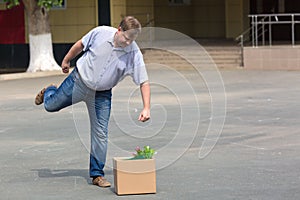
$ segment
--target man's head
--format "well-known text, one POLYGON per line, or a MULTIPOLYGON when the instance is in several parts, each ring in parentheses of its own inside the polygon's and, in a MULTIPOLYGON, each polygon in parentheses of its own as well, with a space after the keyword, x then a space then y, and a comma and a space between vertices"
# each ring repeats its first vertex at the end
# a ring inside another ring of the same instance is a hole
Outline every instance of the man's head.
POLYGON ((119 25, 115 40, 115 45, 123 48, 129 45, 136 39, 138 35, 141 31, 141 25, 139 21, 135 18, 132 16, 126 16, 120 23, 120 25, 119 25))
POLYGON ((135 18, 132 16, 128 16, 124 17, 122 21, 120 23, 119 27, 124 31, 126 31, 134 29, 136 31, 136 35, 137 34, 141 32, 141 25, 139 21, 135 18))

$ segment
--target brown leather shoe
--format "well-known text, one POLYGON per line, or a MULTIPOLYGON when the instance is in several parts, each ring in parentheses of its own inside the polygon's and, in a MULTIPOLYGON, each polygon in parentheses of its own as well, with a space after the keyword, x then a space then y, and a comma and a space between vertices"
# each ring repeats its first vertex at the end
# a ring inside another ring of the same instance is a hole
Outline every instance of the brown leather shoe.
POLYGON ((100 187, 110 187, 111 185, 111 183, 107 181, 104 177, 98 176, 100 177, 93 178, 93 185, 96 185, 100 187))
POLYGON ((54 84, 49 85, 47 88, 43 88, 36 96, 35 99, 35 104, 38 105, 42 104, 44 100, 44 94, 46 90, 46 89, 51 86, 58 87, 54 84))
POLYGON ((42 104, 44 100, 44 95, 46 88, 44 88, 36 95, 35 100, 35 104, 38 105, 42 104))

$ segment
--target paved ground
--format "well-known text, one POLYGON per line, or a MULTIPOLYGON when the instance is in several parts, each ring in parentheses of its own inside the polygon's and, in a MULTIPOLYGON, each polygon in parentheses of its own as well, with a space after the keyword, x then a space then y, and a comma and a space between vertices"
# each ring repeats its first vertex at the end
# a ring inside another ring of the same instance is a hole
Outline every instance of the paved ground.
POLYGON ((0 161, 0 189, 1 199, 48 199, 204 199, 223 199, 263 199, 267 200, 298 199, 300 195, 300 117, 300 86, 300 71, 250 71, 238 69, 221 70, 227 97, 227 109, 224 127, 217 143, 206 157, 199 159, 199 151, 209 147, 200 148, 207 132, 212 119, 209 96, 202 78, 191 70, 179 70, 177 75, 156 70, 150 70, 150 76, 165 82, 153 84, 152 113, 152 120, 146 124, 135 122, 140 106, 138 91, 128 78, 114 90, 114 99, 112 117, 110 125, 110 146, 106 171, 107 180, 114 182, 110 161, 113 156, 123 156, 137 145, 148 144, 158 150, 157 159, 157 194, 118 196, 113 191, 114 187, 103 189, 93 186, 88 176, 88 130, 86 112, 82 103, 56 113, 46 113, 41 106, 35 106, 33 102, 36 92, 42 87, 52 82, 58 83, 65 77, 60 75, 0 81, 0 161), (178 73, 193 89, 193 94, 189 93, 190 89, 187 85, 178 83, 178 73), (182 141, 182 145, 170 145, 178 135, 182 141), (199 106, 191 101, 196 98, 199 106))

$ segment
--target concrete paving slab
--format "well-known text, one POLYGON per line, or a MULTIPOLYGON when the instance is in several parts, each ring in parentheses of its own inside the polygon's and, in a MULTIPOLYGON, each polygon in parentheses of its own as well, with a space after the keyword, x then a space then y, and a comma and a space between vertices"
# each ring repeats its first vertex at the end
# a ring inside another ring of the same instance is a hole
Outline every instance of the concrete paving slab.
POLYGON ((218 142, 205 158, 199 159, 199 151, 209 147, 202 146, 211 118, 210 98, 203 79, 191 70, 178 71, 195 91, 192 95, 186 85, 178 84, 176 75, 149 69, 149 76, 156 80, 152 85, 152 120, 146 124, 141 124, 135 121, 141 104, 137 87, 131 83, 131 79, 126 79, 115 88, 112 117, 110 124, 108 164, 105 171, 107 179, 113 183, 113 175, 110 162, 113 156, 124 156, 138 145, 149 144, 159 151, 156 156, 157 160, 166 155, 173 158, 174 154, 184 152, 175 159, 170 160, 170 164, 157 170, 157 194, 118 196, 113 192, 114 186, 104 189, 93 186, 88 176, 88 128, 86 114, 83 103, 67 108, 57 113, 47 113, 42 106, 34 106, 34 95, 43 87, 51 83, 59 84, 65 76, 61 75, 25 78, 0 81, 0 161, 0 189, 1 199, 73 199, 223 199, 297 199, 300 195, 300 153, 300 108, 299 104, 300 92, 300 71, 261 71, 239 70, 220 70, 227 96, 225 125, 219 138, 211 138, 218 142), (168 146, 179 133, 185 147, 168 146), (168 88, 158 82, 162 75, 165 83, 174 83, 168 88), (189 138, 194 130, 194 124, 199 122, 195 137, 189 138), (198 111, 201 113, 199 119, 188 118, 198 111), (191 101, 197 98, 200 107, 194 107, 191 101), (186 136, 177 131, 183 126, 186 136), (183 110, 190 112, 190 116, 182 115, 183 110), (129 105, 123 109, 117 105, 129 105), (185 123, 180 127, 180 121, 185 123))

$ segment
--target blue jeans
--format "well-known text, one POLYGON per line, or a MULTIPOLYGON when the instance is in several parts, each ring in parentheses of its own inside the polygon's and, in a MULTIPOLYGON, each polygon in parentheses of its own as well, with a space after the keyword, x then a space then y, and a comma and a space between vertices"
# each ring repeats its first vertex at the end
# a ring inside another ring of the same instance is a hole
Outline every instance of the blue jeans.
POLYGON ((49 112, 56 112, 66 107, 79 102, 84 101, 87 107, 89 115, 91 131, 91 139, 90 162, 90 177, 104 176, 104 172, 103 169, 105 164, 107 151, 107 144, 108 124, 110 116, 111 104, 111 90, 101 91, 95 91, 87 87, 82 81, 76 67, 63 82, 58 88, 51 86, 47 88, 44 94, 44 105, 45 109, 49 112))

